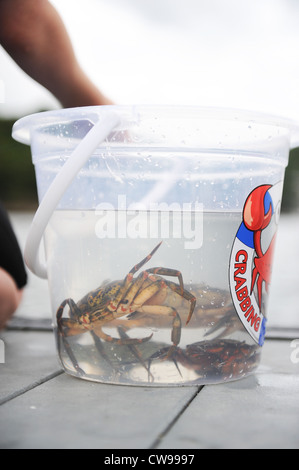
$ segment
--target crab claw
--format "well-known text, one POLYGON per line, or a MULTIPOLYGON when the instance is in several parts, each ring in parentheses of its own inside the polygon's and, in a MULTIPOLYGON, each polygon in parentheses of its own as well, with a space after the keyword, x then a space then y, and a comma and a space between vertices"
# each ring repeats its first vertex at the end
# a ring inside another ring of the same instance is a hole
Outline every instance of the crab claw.
POLYGON ((273 186, 269 185, 262 185, 253 190, 247 199, 244 206, 243 217, 244 223, 247 229, 255 232, 257 231, 264 230, 269 224, 271 220, 273 213, 273 206, 271 197, 268 194, 268 198, 266 201, 266 194, 268 190, 273 186), (264 207, 269 204, 269 208, 264 207))

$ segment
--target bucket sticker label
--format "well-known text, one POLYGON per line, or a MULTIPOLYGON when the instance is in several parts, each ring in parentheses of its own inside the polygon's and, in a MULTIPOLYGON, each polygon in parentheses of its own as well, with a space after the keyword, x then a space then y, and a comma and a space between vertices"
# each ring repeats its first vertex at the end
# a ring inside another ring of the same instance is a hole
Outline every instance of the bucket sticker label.
POLYGON ((283 182, 273 185, 262 185, 254 189, 249 195, 244 205, 243 212, 243 219, 236 235, 232 250, 229 270, 231 295, 238 315, 245 328, 258 345, 263 346, 265 337, 267 320, 265 314, 267 307, 269 288, 271 280, 272 264, 275 242, 280 211, 283 182))

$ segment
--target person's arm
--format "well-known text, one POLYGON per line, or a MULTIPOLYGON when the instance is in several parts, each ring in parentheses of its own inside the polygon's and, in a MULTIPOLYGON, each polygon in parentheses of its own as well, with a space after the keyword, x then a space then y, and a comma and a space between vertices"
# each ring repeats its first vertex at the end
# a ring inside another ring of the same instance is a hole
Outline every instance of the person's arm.
POLYGON ((0 43, 17 64, 30 76, 46 88, 59 100, 63 107, 70 107, 111 104, 113 103, 102 94, 86 75, 81 68, 76 59, 71 42, 65 27, 59 15, 53 6, 46 0, 0 0, 0 43))

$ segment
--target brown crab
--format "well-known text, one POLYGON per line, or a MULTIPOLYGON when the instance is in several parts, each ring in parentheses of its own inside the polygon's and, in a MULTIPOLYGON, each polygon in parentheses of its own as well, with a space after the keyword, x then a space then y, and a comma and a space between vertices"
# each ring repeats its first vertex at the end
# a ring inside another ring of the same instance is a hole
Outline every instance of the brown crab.
MULTIPOLYGON (((135 321, 139 314, 147 314, 154 316, 173 317, 171 338, 172 344, 167 352, 170 358, 180 341, 182 324, 180 316, 176 308, 164 304, 168 291, 172 291, 190 302, 190 307, 186 323, 189 323, 196 305, 196 297, 184 288, 182 274, 178 271, 173 269, 160 267, 153 268, 143 271, 134 279, 134 276, 152 257, 161 245, 161 241, 147 257, 133 267, 122 281, 115 281, 88 293, 77 303, 71 298, 65 299, 58 308, 56 316, 59 335, 62 339, 66 351, 77 373, 81 375, 86 375, 80 367, 69 343, 68 337, 90 332, 101 355, 110 362, 105 353, 101 340, 120 345, 128 345, 142 363, 142 360, 137 345, 148 341, 152 338, 153 334, 143 338, 131 338, 123 333, 120 338, 115 338, 102 331, 105 325, 126 317, 126 326, 131 319, 135 321), (178 278, 179 284, 166 280, 161 276, 169 276, 178 278), (63 317, 65 306, 69 306, 68 318, 63 317)), ((117 331, 126 331, 126 328, 117 331)))

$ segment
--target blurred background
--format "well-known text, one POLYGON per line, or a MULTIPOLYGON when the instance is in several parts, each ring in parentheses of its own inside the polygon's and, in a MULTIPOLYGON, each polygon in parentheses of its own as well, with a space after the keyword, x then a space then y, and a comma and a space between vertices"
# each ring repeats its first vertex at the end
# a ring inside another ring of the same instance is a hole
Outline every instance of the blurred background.
MULTIPOLYGON (((270 113, 299 120, 299 0, 51 0, 64 21, 73 43, 77 58, 89 76, 105 95, 118 104, 175 104, 235 107, 270 113)), ((58 108, 59 104, 50 93, 27 76, 14 64, 0 45, 0 199, 9 210, 22 248, 37 204, 34 170, 31 161, 30 149, 12 140, 11 131, 13 124, 18 118, 36 112, 58 108)), ((282 221, 280 225, 277 252, 273 274, 272 327, 298 328, 298 312, 293 309, 298 303, 297 285, 299 281, 298 259, 299 255, 298 237, 299 229, 299 149, 293 149, 290 155, 290 162, 286 174, 282 221), (282 318, 281 311, 290 313, 282 318)), ((18 316, 50 318, 46 283, 30 275, 29 287, 18 316)))
MULTIPOLYGON (((97 86, 115 102, 121 104, 180 104, 236 107, 268 112, 299 120, 299 0, 75 0, 51 0, 63 18, 73 43, 77 57, 85 70, 97 86)), ((34 174, 29 149, 11 140, 11 126, 19 117, 35 112, 60 107, 50 93, 23 73, 0 47, 0 198, 9 209, 19 210, 35 208, 37 203, 34 174)), ((299 158, 295 158, 298 151, 292 151, 286 179, 284 206, 284 211, 299 210, 299 158)))

